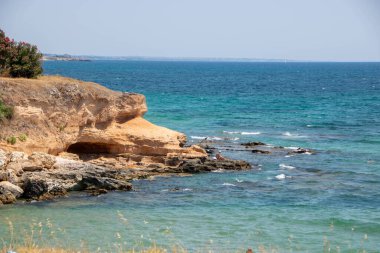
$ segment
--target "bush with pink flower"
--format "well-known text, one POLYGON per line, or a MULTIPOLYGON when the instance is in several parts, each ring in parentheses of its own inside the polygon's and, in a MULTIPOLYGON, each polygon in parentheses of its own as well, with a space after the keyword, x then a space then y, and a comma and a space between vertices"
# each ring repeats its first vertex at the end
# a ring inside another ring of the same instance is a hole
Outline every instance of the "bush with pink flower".
POLYGON ((0 28, 0 75, 2 76, 17 77, 34 78, 41 74, 42 74, 42 54, 38 50, 37 46, 24 42, 16 42, 5 35, 5 34, 0 28))

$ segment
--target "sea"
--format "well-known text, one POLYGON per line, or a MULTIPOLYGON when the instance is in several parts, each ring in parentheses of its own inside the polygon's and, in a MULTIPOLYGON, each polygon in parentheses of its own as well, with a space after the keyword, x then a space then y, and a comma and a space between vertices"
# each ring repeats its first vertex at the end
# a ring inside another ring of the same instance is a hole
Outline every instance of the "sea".
POLYGON ((253 166, 252 170, 240 172, 221 171, 216 168, 214 172, 182 177, 161 177, 133 182, 135 190, 130 192, 113 192, 98 196, 89 196, 84 193, 74 193, 67 197, 52 201, 28 203, 22 202, 0 208, 0 238, 7 240, 15 233, 39 239, 39 244, 77 248, 87 248, 92 252, 119 252, 115 249, 138 249, 151 246, 185 249, 189 252, 244 252, 250 247, 256 252, 380 252, 380 63, 218 62, 174 61, 137 61, 96 60, 88 62, 66 62, 50 61, 44 62, 44 74, 66 76, 99 83, 113 90, 141 93, 146 96, 148 111, 145 118, 153 123, 186 133, 189 145, 207 138, 221 148, 222 156, 249 161, 253 166), (313 153, 294 154, 288 153, 258 154, 245 150, 241 143, 258 141, 287 150, 293 150, 299 147, 313 150, 313 153))

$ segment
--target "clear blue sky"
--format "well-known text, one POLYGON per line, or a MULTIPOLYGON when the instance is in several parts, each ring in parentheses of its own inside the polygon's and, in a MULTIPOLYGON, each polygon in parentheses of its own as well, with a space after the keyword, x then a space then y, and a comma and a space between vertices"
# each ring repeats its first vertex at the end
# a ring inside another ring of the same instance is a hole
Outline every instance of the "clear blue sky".
POLYGON ((11 37, 37 44, 43 53, 64 53, 86 55, 121 56, 186 57, 212 57, 257 58, 340 61, 380 61, 380 0, 219 0, 60 0, 0 0, 0 27, 11 37))

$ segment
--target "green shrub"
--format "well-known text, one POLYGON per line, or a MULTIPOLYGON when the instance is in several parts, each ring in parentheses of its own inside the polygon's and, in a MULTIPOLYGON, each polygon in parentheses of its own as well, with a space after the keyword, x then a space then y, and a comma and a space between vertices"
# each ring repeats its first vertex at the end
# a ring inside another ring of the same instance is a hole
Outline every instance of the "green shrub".
POLYGON ((25 142, 27 139, 27 135, 25 134, 21 134, 18 138, 21 142, 25 142))
POLYGON ((38 52, 37 47, 28 43, 23 42, 19 42, 14 45, 15 49, 12 54, 9 64, 9 75, 12 77, 19 77, 34 78, 41 74, 42 74, 42 70, 41 63, 42 54, 38 52))
POLYGON ((4 76, 17 77, 34 78, 41 74, 42 74, 42 66, 41 62, 42 58, 42 54, 38 50, 37 46, 24 42, 16 42, 5 36, 5 34, 0 28, 0 74, 4 76))
POLYGON ((9 137, 7 139, 7 143, 14 145, 17 141, 17 138, 14 136, 9 137))
POLYGON ((11 119, 13 115, 13 108, 9 106, 7 106, 2 102, 4 101, 0 100, 0 121, 4 120, 5 119, 11 119))
POLYGON ((59 131, 62 132, 64 131, 66 126, 64 125, 60 125, 59 127, 59 131))

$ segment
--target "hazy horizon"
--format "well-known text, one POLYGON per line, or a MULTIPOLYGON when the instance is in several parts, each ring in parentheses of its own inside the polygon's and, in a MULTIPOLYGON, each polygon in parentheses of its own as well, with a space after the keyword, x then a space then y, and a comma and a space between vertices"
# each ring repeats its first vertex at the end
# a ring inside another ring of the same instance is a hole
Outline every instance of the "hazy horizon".
POLYGON ((108 55, 89 55, 77 54, 57 53, 41 52, 47 56, 58 56, 68 55, 71 57, 83 57, 84 59, 95 60, 113 60, 132 60, 143 61, 145 60, 160 61, 209 61, 214 62, 222 61, 241 62, 284 62, 289 63, 293 62, 318 63, 328 62, 335 63, 333 62, 340 63, 380 63, 380 60, 368 60, 350 61, 328 60, 310 60, 304 59, 300 60, 288 59, 282 59, 260 58, 249 58, 225 57, 189 57, 175 56, 171 57, 165 56, 150 56, 128 55, 116 55, 112 56, 108 55))
POLYGON ((72 0, 62 1, 34 0, 27 1, 17 0, 2 0, 0 4, 0 27, 9 36, 19 41, 27 41, 37 45, 43 53, 115 57, 170 58, 186 58, 256 59, 302 61, 373 62, 380 62, 380 1, 372 0, 342 0, 318 1, 314 0, 304 1, 300 0, 280 1, 239 0, 232 2, 227 0, 193 1, 179 1, 163 0, 151 2, 147 0, 135 1, 114 0, 110 1, 93 0, 77 1, 72 0))

